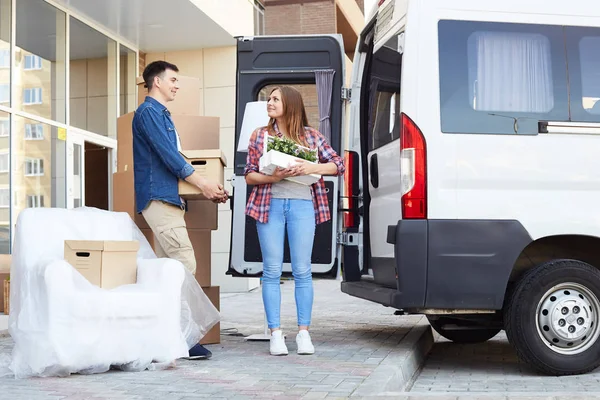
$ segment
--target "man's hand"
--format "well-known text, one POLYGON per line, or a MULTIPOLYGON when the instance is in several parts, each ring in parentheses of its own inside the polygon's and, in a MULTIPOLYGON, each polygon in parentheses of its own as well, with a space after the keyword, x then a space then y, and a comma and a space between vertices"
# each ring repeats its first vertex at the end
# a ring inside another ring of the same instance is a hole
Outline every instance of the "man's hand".
POLYGON ((208 199, 215 202, 223 202, 227 201, 228 197, 228 193, 224 190, 223 185, 213 181, 205 178, 196 171, 185 179, 194 186, 196 186, 201 190, 203 195, 208 199))

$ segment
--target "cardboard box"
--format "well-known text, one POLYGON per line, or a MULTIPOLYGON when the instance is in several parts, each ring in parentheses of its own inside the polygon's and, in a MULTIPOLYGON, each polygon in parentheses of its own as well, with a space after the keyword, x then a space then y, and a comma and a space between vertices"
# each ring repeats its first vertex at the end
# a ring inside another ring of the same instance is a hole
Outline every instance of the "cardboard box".
POLYGON ((3 282, 3 310, 5 315, 9 315, 10 309, 10 280, 6 279, 3 282))
MULTIPOLYGON (((171 115, 172 119, 180 139, 182 149, 218 149, 220 145, 220 138, 219 117, 208 117, 185 115, 171 115)), ((133 145, 132 124, 134 112, 119 117, 117 123, 117 172, 125 172, 129 170, 133 170, 133 145)))
POLYGON ((184 217, 187 229, 201 229, 214 230, 218 229, 218 205, 208 200, 188 200, 186 203, 186 212, 184 217))
MULTIPOLYGON (((220 321, 200 340, 200 344, 216 344, 220 343, 220 321)), ((217 310, 220 310, 220 286, 212 286, 210 287, 202 287, 203 290, 217 310)))
POLYGON ((127 212, 140 229, 150 228, 142 215, 136 212, 134 181, 134 174, 133 169, 123 172, 113 173, 113 211, 122 212, 127 212))
POLYGON ((196 261, 196 279, 201 286, 210 286, 211 282, 211 230, 192 229, 188 229, 188 234, 193 248, 196 261))
MULTIPOLYGON (((200 79, 193 77, 178 75, 179 85, 179 90, 178 90, 174 101, 170 102, 167 107, 171 114, 190 115, 197 116, 203 114, 202 105, 202 85, 200 79)), ((144 86, 143 78, 141 76, 137 78, 138 92, 138 106, 144 101, 147 94, 147 90, 144 86)))
MULTIPOLYGON (((201 286, 211 286, 211 230, 192 229, 188 229, 188 234, 193 248, 196 261, 196 279, 201 286)), ((157 240, 151 229, 140 229, 156 253, 157 240)))
POLYGON ((65 260, 78 270, 85 278, 93 284, 106 289, 111 289, 123 285, 136 283, 137 273, 137 253, 139 249, 139 241, 96 241, 74 240, 65 240, 64 245, 64 256, 65 260))
MULTIPOLYGON (((210 150, 182 150, 181 153, 200 175, 224 185, 224 168, 226 165, 226 159, 222 151, 218 149, 212 149, 210 150)), ((185 199, 206 199, 199 188, 185 181, 179 180, 179 195, 185 199)))
MULTIPOLYGON (((9 279, 10 275, 11 255, 6 254, 2 254, 0 257, 0 282, 4 282, 5 280, 9 279)), ((5 297, 0 295, 0 311, 4 310, 5 313, 8 314, 8 306, 5 302, 5 297)))

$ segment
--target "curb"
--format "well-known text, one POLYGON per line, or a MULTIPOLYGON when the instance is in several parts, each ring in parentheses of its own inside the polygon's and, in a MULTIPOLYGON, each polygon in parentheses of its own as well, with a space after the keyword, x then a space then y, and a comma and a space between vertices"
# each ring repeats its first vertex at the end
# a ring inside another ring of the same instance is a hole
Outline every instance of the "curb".
POLYGON ((413 382, 415 377, 421 369, 433 345, 434 340, 431 328, 425 317, 413 326, 409 332, 398 345, 398 349, 388 355, 365 381, 352 393, 351 397, 374 396, 392 396, 403 394, 409 389, 413 382))

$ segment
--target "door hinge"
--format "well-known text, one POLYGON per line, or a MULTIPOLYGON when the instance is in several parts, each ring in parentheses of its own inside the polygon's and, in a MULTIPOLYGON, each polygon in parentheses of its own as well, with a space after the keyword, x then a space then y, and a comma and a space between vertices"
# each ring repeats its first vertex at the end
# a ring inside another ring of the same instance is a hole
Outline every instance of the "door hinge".
POLYGON ((358 233, 339 232, 337 236, 337 243, 338 245, 351 246, 358 246, 358 233))
POLYGON ((341 96, 342 100, 346 100, 349 101, 351 100, 351 96, 352 90, 351 88, 342 87, 342 91, 341 96))

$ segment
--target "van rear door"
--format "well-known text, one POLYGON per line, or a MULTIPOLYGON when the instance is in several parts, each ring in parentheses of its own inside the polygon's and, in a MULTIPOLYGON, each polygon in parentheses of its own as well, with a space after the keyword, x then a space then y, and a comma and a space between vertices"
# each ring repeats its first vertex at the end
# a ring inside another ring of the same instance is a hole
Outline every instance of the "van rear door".
MULTIPOLYGON (((243 172, 246 163, 247 151, 237 151, 247 146, 239 145, 245 109, 249 102, 266 101, 271 89, 278 85, 288 85, 296 87, 302 93, 310 125, 319 130, 319 122, 326 114, 319 112, 318 97, 324 97, 330 91, 331 98, 330 119, 331 125, 330 144, 341 156, 342 120, 342 85, 344 81, 344 54, 341 34, 321 36, 266 36, 237 38, 237 84, 234 170, 232 178, 233 196, 231 203, 232 211, 232 236, 228 274, 235 276, 259 276, 262 272, 262 258, 256 230, 256 221, 245 215, 245 206, 253 187, 245 183, 243 172), (333 71, 332 85, 323 82, 317 85, 316 71, 333 71)), ((332 220, 317 226, 312 255, 312 274, 336 274, 338 269, 337 221, 340 181, 339 177, 325 177, 332 220)), ((283 272, 291 272, 289 249, 286 236, 283 272)))

